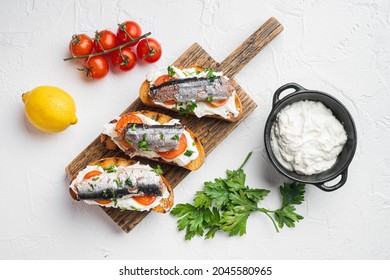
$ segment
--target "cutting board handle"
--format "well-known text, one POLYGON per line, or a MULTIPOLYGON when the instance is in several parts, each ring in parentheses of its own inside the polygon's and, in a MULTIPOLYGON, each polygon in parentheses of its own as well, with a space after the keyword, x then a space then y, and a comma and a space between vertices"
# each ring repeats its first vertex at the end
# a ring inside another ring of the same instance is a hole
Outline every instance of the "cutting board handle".
POLYGON ((219 65, 218 70, 223 71, 226 76, 233 78, 251 59, 255 56, 271 41, 283 30, 283 27, 277 19, 271 17, 256 31, 246 40, 234 51, 219 65))

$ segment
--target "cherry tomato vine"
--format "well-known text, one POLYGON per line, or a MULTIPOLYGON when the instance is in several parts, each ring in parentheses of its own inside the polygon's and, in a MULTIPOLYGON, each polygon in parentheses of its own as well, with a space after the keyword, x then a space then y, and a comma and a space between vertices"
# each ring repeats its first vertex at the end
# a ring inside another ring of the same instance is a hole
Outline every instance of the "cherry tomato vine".
POLYGON ((74 34, 69 44, 69 48, 71 56, 63 59, 64 61, 75 60, 79 60, 83 59, 82 68, 78 68, 78 70, 86 72, 86 76, 95 79, 99 79, 105 77, 109 71, 108 59, 116 67, 122 71, 128 71, 134 68, 137 63, 137 58, 143 61, 150 63, 156 62, 161 56, 162 52, 161 45, 154 39, 149 37, 151 32, 143 34, 141 28, 136 22, 130 21, 126 21, 118 25, 117 33, 115 35, 112 31, 106 30, 96 31, 94 39, 85 34, 74 34), (137 56, 131 48, 136 47, 137 56))

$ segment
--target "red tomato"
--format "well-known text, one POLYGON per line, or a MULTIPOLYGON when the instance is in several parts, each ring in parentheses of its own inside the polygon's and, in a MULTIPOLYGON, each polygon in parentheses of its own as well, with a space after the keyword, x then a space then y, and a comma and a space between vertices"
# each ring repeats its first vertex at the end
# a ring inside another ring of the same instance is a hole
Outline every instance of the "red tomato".
POLYGON ((103 31, 96 32, 94 42, 94 48, 97 52, 101 52, 104 50, 109 50, 117 46, 118 45, 117 40, 117 39, 114 33, 108 30, 101 30, 103 31))
MULTIPOLYGON (((118 40, 120 44, 122 44, 130 41, 135 38, 139 37, 142 35, 142 31, 140 25, 133 21, 126 21, 121 24, 118 24, 117 37, 118 40)), ((139 41, 129 44, 129 46, 133 46, 137 44, 138 42, 139 41)))
POLYGON ((151 38, 148 38, 140 40, 137 46, 137 54, 139 58, 145 60, 146 62, 153 63, 159 60, 162 54, 162 49, 160 44, 155 39, 151 38))
POLYGON ((156 196, 134 196, 133 199, 135 200, 139 203, 143 205, 149 205, 153 203, 156 199, 156 196))
POLYGON ((159 152, 158 154, 162 157, 168 159, 173 159, 175 158, 184 152, 187 148, 187 139, 184 133, 183 133, 179 139, 178 148, 175 150, 164 152, 159 152))
POLYGON ((84 178, 82 179, 89 179, 91 178, 99 175, 103 173, 98 170, 94 170, 92 171, 91 171, 85 174, 84 178))
POLYGON ((79 56, 88 55, 92 53, 93 49, 93 43, 90 37, 85 34, 78 34, 72 36, 72 39, 69 45, 69 49, 72 55, 75 56, 79 56))
POLYGON ((210 105, 214 107, 219 107, 227 103, 228 99, 229 98, 218 101, 213 101, 209 102, 210 105))
POLYGON ((114 51, 111 56, 111 60, 114 66, 118 68, 123 71, 128 71, 135 67, 137 60, 135 53, 129 48, 131 47, 124 47, 118 51, 114 51))
POLYGON ((174 78, 167 74, 165 74, 159 77, 155 80, 154 85, 157 86, 168 81, 172 80, 174 78))
POLYGON ((142 120, 140 118, 133 114, 125 114, 120 118, 116 124, 116 125, 115 129, 119 137, 122 133, 122 129, 128 125, 128 124, 133 123, 138 124, 142 124, 142 120))
POLYGON ((99 55, 100 56, 95 56, 88 59, 88 58, 84 60, 84 69, 79 69, 87 72, 87 77, 91 77, 93 79, 98 79, 102 78, 106 76, 109 70, 109 66, 107 61, 103 56, 99 55))

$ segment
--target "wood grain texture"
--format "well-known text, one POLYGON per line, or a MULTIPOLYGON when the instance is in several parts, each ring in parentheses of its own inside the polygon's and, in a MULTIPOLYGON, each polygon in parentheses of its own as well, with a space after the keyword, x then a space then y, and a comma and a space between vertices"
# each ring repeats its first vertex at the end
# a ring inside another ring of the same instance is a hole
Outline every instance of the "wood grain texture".
MULTIPOLYGON (((204 146, 206 157, 213 151, 215 147, 225 139, 257 106, 247 93, 233 80, 231 81, 243 105, 243 113, 241 118, 236 122, 232 123, 217 119, 207 118, 203 118, 199 119, 194 116, 189 116, 181 117, 174 112, 156 108, 148 108, 137 98, 122 114, 143 109, 147 109, 163 113, 176 118, 180 118, 182 123, 194 132, 204 146)), ((239 71, 228 69, 242 68, 241 63, 245 64, 253 57, 270 41, 280 32, 270 31, 275 29, 275 19, 269 19, 265 27, 258 30, 224 61, 224 64, 219 65, 202 47, 195 43, 174 62, 174 66, 187 67, 194 65, 204 67, 223 68, 234 75, 239 71), (242 52, 242 48, 254 53, 242 52), (229 66, 227 60, 232 64, 229 66), (269 24, 274 27, 267 27, 269 24), (265 29, 266 31, 258 32, 265 29)), ((80 170, 93 161, 106 157, 127 157, 122 151, 118 150, 113 151, 106 149, 100 141, 100 136, 97 136, 66 168, 67 175, 71 178, 80 170)), ((112 219, 117 224, 126 232, 130 231, 144 218, 150 213, 148 212, 126 211, 122 212, 118 209, 101 207, 112 219)), ((164 172, 164 176, 174 189, 191 171, 175 166, 167 164, 160 164, 164 172)), ((154 167, 158 163, 146 159, 138 158, 134 158, 144 163, 148 164, 154 167)), ((155 215, 161 215, 156 212, 155 215)))
POLYGON ((254 57, 271 41, 281 32, 283 31, 283 26, 275 18, 271 17, 256 31, 247 39, 220 64, 219 69, 224 72, 227 76, 232 78, 254 57))

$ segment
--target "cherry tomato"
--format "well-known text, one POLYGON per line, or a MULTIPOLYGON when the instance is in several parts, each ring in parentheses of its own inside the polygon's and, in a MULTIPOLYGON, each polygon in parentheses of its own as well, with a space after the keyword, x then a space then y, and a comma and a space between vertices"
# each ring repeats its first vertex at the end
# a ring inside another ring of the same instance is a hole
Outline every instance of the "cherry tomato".
MULTIPOLYGON (((118 40, 120 44, 122 44, 130 41, 135 38, 142 36, 142 32, 141 28, 138 23, 137 23, 133 21, 126 21, 121 24, 118 24, 117 37, 118 40)), ((137 44, 139 42, 136 42, 129 44, 129 46, 133 46, 137 44)))
POLYGON ((109 66, 107 61, 103 56, 99 55, 100 56, 96 56, 89 58, 91 59, 85 59, 84 64, 84 69, 80 69, 87 72, 87 77, 91 77, 93 79, 98 79, 102 78, 106 76, 109 70, 109 66))
POLYGON ((84 178, 83 178, 84 180, 89 179, 91 178, 99 175, 103 173, 102 172, 98 170, 95 170, 91 171, 85 174, 84 178))
POLYGON ((128 125, 129 123, 142 124, 142 120, 140 118, 133 114, 125 114, 120 118, 116 124, 116 125, 115 129, 119 137, 123 132, 122 129, 128 125))
POLYGON ((117 39, 114 33, 108 30, 101 30, 103 31, 96 32, 94 42, 94 48, 97 52, 101 52, 104 50, 109 50, 117 46, 118 45, 117 40, 117 39))
POLYGON ((156 199, 156 196, 134 196, 133 199, 135 200, 139 203, 143 205, 149 205, 153 203, 156 199))
POLYGON ((118 51, 114 51, 111 56, 111 60, 114 66, 118 68, 123 71, 128 71, 135 67, 137 60, 135 53, 129 48, 131 47, 124 47, 118 51))
POLYGON ((137 46, 137 54, 140 59, 142 59, 147 62, 152 63, 153 63, 159 60, 162 54, 162 49, 160 44, 155 39, 151 38, 148 38, 140 40, 137 46))
POLYGON ((75 56, 79 56, 88 55, 92 53, 93 49, 93 43, 90 37, 85 34, 76 34, 78 35, 73 35, 69 45, 69 49, 72 55, 75 56))
POLYGON ((210 105, 214 107, 219 107, 227 103, 228 102, 228 98, 226 99, 225 99, 217 101, 213 101, 209 102, 210 105))
POLYGON ((167 74, 163 74, 165 75, 160 76, 155 80, 154 85, 157 86, 168 81, 172 80, 173 78, 173 77, 167 74))
POLYGON ((111 200, 95 200, 95 202, 96 202, 103 205, 108 204, 113 201, 111 200))
POLYGON ((184 133, 183 133, 180 138, 178 144, 178 148, 175 150, 164 152, 159 152, 158 154, 162 157, 167 159, 171 159, 175 158, 184 152, 187 148, 187 139, 184 133))

